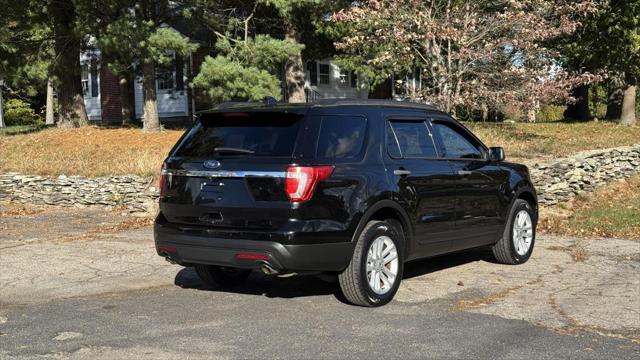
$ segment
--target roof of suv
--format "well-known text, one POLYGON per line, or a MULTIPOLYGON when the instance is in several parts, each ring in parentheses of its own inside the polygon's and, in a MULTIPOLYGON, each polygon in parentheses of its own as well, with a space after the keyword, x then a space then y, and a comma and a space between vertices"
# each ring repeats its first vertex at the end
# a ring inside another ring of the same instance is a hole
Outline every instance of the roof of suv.
POLYGON ((219 112, 227 110, 289 110, 305 108, 348 106, 392 107, 397 108, 415 109, 437 111, 442 111, 438 106, 429 104, 404 101, 384 100, 372 99, 323 99, 312 103, 279 103, 275 105, 267 104, 263 102, 229 102, 223 103, 209 110, 201 111, 200 114, 219 112))

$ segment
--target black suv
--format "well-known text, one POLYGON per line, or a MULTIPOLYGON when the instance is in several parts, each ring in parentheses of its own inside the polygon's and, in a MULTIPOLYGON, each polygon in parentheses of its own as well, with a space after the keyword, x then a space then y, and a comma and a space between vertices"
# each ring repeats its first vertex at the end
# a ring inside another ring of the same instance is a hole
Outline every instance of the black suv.
POLYGON ((156 248, 159 255, 184 266, 193 266, 202 280, 209 285, 232 286, 246 279, 253 269, 269 274, 337 273, 342 291, 350 303, 366 306, 380 306, 390 301, 399 287, 405 262, 480 246, 491 246, 497 262, 516 265, 527 261, 533 251, 537 216, 537 199, 526 166, 505 162, 503 148, 488 148, 455 119, 431 106, 404 102, 365 100, 335 100, 311 104, 270 105, 232 104, 202 113, 193 127, 178 141, 163 165, 160 183, 160 210, 154 229, 156 248))

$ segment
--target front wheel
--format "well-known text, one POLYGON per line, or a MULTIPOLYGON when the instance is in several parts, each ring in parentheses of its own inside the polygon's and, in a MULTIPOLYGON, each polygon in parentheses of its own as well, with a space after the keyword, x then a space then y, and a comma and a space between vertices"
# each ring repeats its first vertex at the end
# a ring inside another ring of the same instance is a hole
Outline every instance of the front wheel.
POLYGON ((209 265, 194 265, 194 268, 200 279, 209 286, 214 287, 228 288, 237 286, 244 282, 249 277, 251 270, 233 268, 209 265))
POLYGON ((391 301, 398 289, 403 275, 403 255, 402 238, 397 229, 385 221, 370 221, 363 230, 357 241, 350 265, 339 275, 339 281, 343 294, 351 304, 370 307, 381 306, 391 301))
POLYGON ((531 255, 534 247, 536 231, 535 226, 535 212, 529 203, 521 199, 516 199, 510 211, 502 238, 491 248, 495 258, 498 262, 506 264, 520 264, 526 262, 531 255))

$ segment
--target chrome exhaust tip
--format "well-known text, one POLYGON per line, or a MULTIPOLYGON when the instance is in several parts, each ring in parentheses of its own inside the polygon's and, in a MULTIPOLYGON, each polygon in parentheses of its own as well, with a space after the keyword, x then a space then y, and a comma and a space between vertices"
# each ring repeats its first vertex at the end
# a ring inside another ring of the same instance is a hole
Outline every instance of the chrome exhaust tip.
POLYGON ((274 269, 267 263, 263 263, 260 267, 260 271, 266 275, 275 275, 279 273, 279 271, 274 269))

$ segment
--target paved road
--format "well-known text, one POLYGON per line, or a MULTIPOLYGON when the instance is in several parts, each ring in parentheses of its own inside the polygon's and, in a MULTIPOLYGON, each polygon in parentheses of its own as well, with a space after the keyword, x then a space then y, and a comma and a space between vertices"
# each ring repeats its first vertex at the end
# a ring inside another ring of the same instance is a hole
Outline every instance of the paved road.
POLYGON ((56 210, 19 214, 6 211, 0 218, 0 359, 47 358, 99 359, 238 358, 465 358, 554 359, 558 358, 635 359, 640 358, 640 243, 623 240, 583 240, 541 237, 534 257, 524 266, 511 267, 493 264, 485 251, 474 251, 409 264, 396 301, 376 310, 345 305, 337 285, 312 277, 279 279, 254 274, 247 284, 230 292, 204 287, 191 269, 165 264, 151 250, 150 228, 123 218, 94 210, 62 211, 56 210), (63 219, 83 219, 65 226, 63 219), (581 261, 575 261, 576 254, 582 255, 581 261))
POLYGON ((88 359, 139 358, 159 359, 164 358, 382 358, 503 358, 524 359, 593 358, 637 359, 639 348, 631 342, 591 334, 563 335, 520 320, 509 320, 497 316, 451 311, 451 298, 410 304, 397 302, 379 309, 356 308, 342 303, 335 295, 336 287, 316 279, 286 279, 275 282, 255 281, 233 293, 201 288, 191 271, 184 270, 178 273, 176 282, 184 287, 175 286, 107 295, 57 300, 36 305, 11 307, 7 314, 8 321, 1 328, 0 357, 9 359, 42 356, 88 359))

